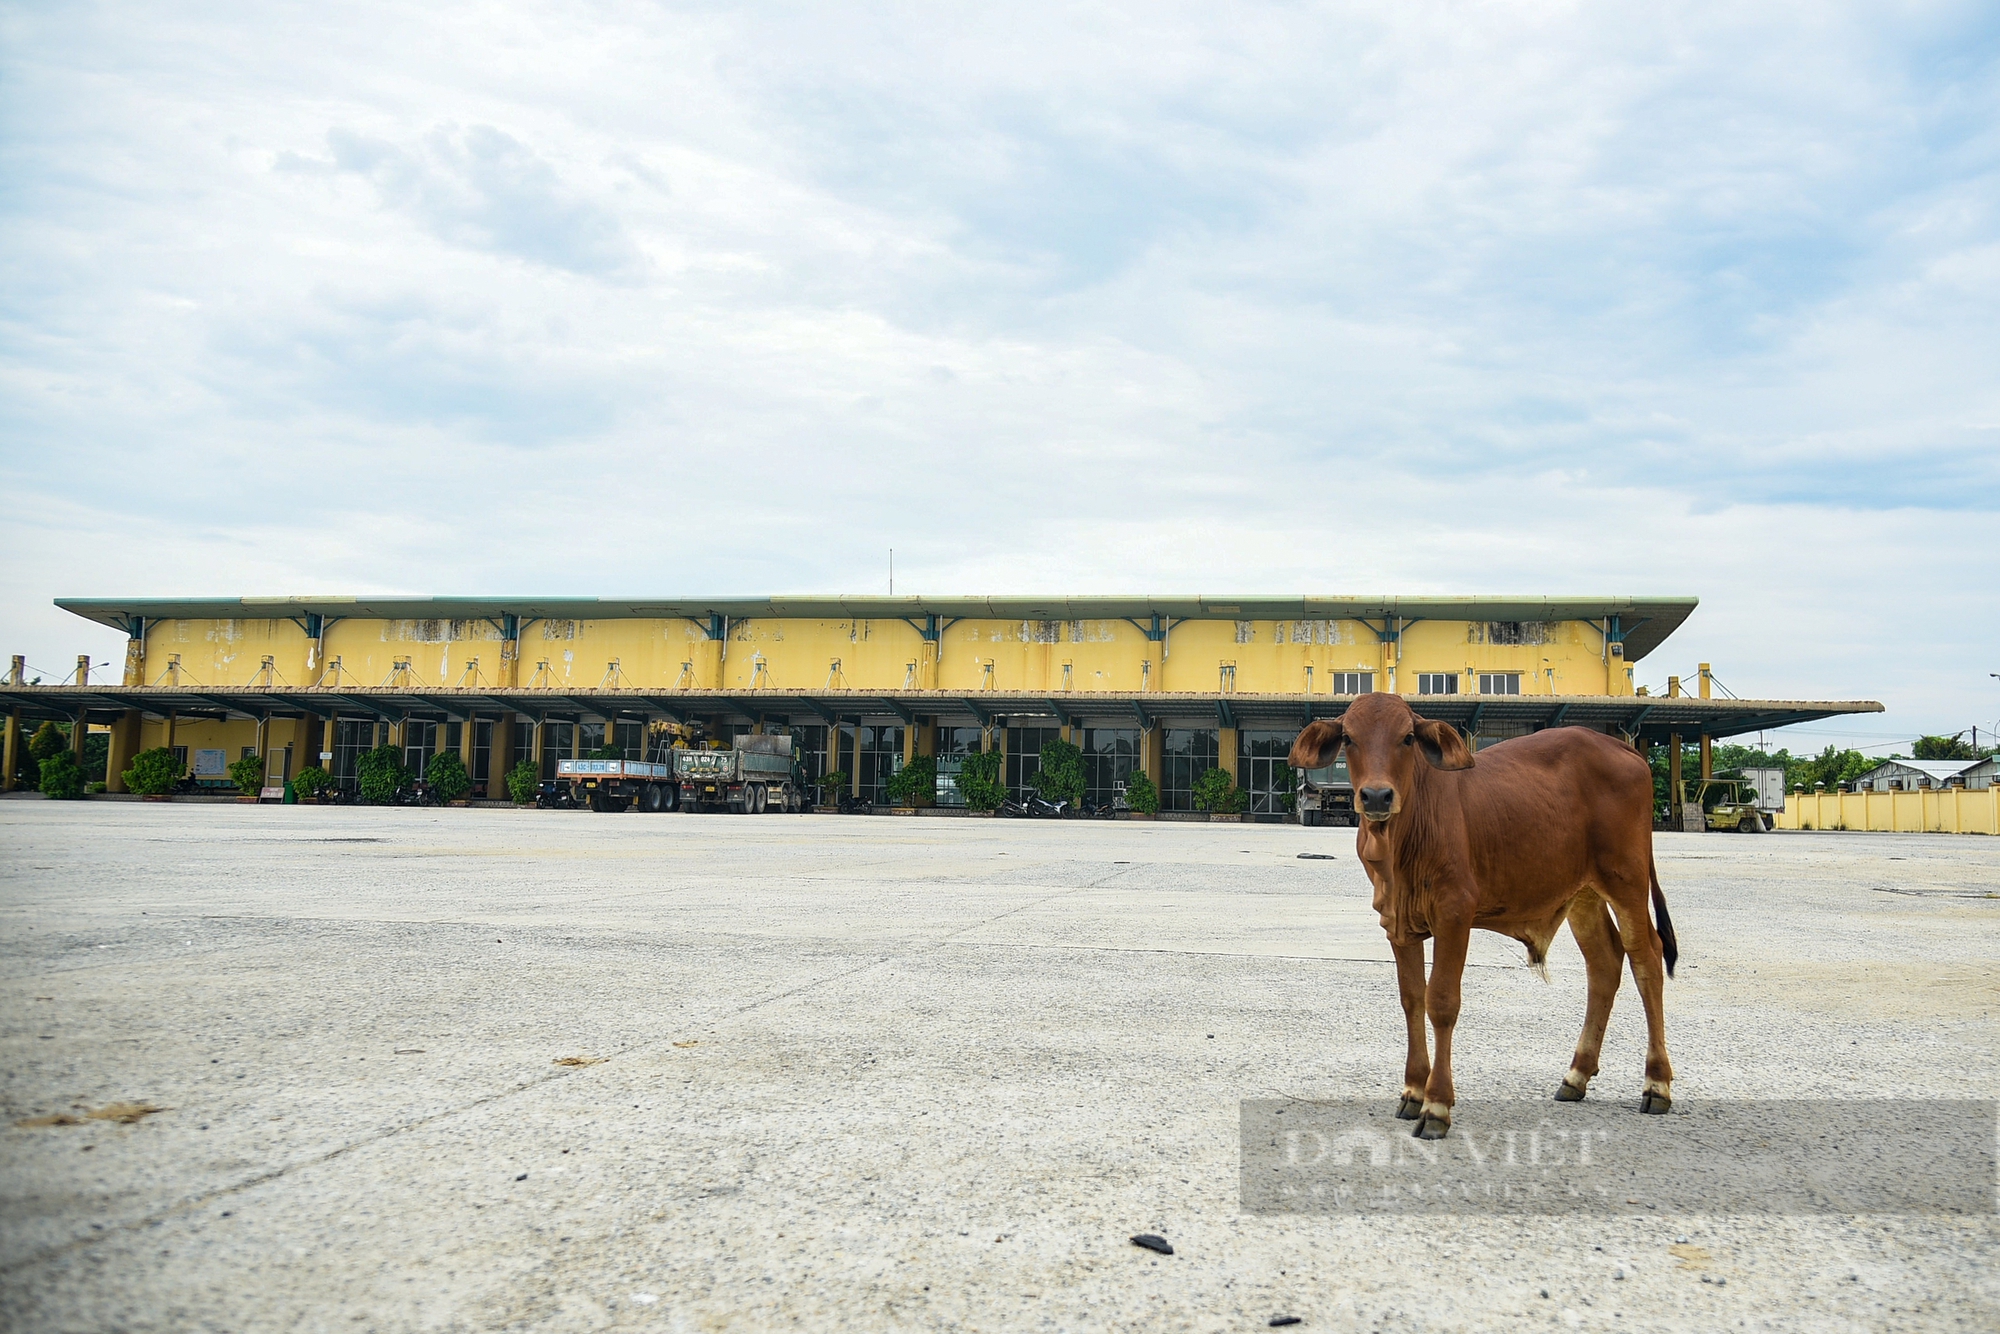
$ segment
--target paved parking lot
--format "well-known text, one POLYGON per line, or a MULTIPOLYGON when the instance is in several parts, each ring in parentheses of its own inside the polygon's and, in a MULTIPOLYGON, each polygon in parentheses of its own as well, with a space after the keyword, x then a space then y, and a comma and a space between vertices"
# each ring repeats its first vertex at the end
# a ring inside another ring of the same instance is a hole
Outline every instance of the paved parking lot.
MULTIPOLYGON (((1264 826, 343 809, 0 801, 1 1324, 13 1330, 536 1329, 1252 1329, 1293 1314, 1308 1328, 1992 1329, 2000 1326, 2000 1225, 1986 1217, 1266 1217, 1239 1212, 1237 1126, 1242 1099, 1396 1097, 1402 1017, 1349 832, 1264 826), (116 1101, 165 1107, 130 1124, 85 1116, 116 1101), (1141 1231, 1169 1238, 1170 1258, 1128 1244, 1141 1231)), ((1667 1000, 1678 1099, 1995 1097, 2000 1006, 2000 842, 1966 836, 1659 835, 1657 853, 1683 951, 1667 1000)), ((1566 1067, 1583 1011, 1581 958, 1559 942, 1544 985, 1510 942, 1478 939, 1455 1053, 1460 1097, 1548 1098, 1566 1067)), ((1644 1026, 1628 985, 1589 1104, 1623 1112, 1639 1094, 1644 1026)))

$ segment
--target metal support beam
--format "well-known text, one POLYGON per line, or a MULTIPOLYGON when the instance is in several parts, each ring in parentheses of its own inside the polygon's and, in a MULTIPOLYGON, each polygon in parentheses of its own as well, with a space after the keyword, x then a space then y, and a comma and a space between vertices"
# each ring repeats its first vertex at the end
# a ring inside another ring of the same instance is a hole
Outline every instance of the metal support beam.
POLYGON ((1074 716, 1064 709, 1062 705, 1050 698, 1048 705, 1061 727, 1070 727, 1074 725, 1074 716))
POLYGON ((1237 727, 1236 719, 1228 701, 1219 697, 1216 702, 1218 727, 1228 729, 1233 729, 1237 727))
POLYGON ((1482 700, 1473 709, 1466 727, 1467 737, 1476 737, 1483 714, 1487 704, 1482 700))
POLYGON ((885 711, 897 717, 907 726, 916 726, 916 716, 913 711, 892 699, 883 698, 879 701, 883 706, 885 711))
POLYGON ((1551 728, 1563 725, 1564 720, 1571 709, 1571 703, 1565 702, 1558 707, 1547 725, 1551 728))
POLYGON ((1163 642, 1171 625, 1170 617, 1165 622, 1158 613, 1153 613, 1150 618, 1150 626, 1130 617, 1123 618, 1143 633, 1149 642, 1163 642))
POLYGON ((682 618, 702 628, 707 639, 712 642, 724 639, 726 634, 726 618, 719 614, 711 613, 706 619, 688 616, 682 618))
POLYGON ((969 698, 962 698, 961 703, 976 719, 983 728, 991 726, 994 715, 969 698))
POLYGON ((1139 702, 1135 700, 1130 702, 1131 709, 1142 729, 1150 730, 1154 725, 1153 720, 1139 702))

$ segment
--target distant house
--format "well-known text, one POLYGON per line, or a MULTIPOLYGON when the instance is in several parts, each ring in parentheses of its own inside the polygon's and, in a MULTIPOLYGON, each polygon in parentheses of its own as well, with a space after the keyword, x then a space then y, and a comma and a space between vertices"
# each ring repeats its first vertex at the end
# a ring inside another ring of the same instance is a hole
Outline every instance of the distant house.
POLYGON ((1984 790, 1992 786, 2000 775, 2000 756, 1981 760, 1889 760, 1860 775, 1854 782, 1855 791, 1907 791, 1962 786, 1969 790, 1984 790))

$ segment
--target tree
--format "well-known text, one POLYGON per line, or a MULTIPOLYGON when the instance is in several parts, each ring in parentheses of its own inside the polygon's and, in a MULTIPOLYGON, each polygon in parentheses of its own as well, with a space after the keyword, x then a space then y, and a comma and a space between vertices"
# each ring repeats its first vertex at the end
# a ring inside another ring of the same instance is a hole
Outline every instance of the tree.
POLYGON ((926 806, 934 804, 936 795, 936 760, 933 756, 917 755, 891 776, 886 785, 886 792, 891 801, 908 806, 926 806))
POLYGON ((1247 796, 1235 785, 1233 777, 1221 767, 1212 767, 1195 780, 1191 794, 1193 803, 1198 809, 1217 814, 1239 814, 1247 802, 1247 796))
POLYGON ((230 765, 228 771, 229 777, 236 785, 243 796, 252 797, 259 795, 263 786, 264 770, 264 759, 254 752, 244 756, 230 765))
POLYGON ((183 766, 166 747, 157 747, 134 755, 131 767, 123 772, 122 777, 129 792, 144 796, 156 796, 171 793, 182 776, 183 766))
POLYGON ((1145 814, 1156 814, 1160 808, 1161 800, 1159 789, 1143 770, 1135 770, 1127 781, 1126 800, 1132 811, 1145 814))
POLYGON ((51 721, 44 721, 31 737, 27 748, 30 758, 39 763, 68 748, 69 740, 67 733, 51 721))
POLYGON ((397 791, 406 783, 408 776, 402 761, 402 751, 394 745, 383 745, 363 753, 357 760, 357 777, 362 801, 369 804, 387 804, 393 800, 397 791))
POLYGON ((1034 781, 1037 791, 1047 799, 1068 801, 1073 808, 1081 806, 1086 789, 1082 750, 1075 744, 1057 739, 1044 742, 1040 748, 1038 769, 1034 781))
POLYGON ((1963 739, 1963 733, 1948 737, 1927 735, 1917 739, 1913 748, 1913 758, 1920 760, 1965 761, 1983 759, 1983 755, 1963 739))
POLYGON ((39 762, 39 790, 49 798, 63 800, 77 799, 82 795, 84 783, 83 772, 74 754, 65 747, 39 762))
POLYGON ((997 750, 967 753, 962 762, 958 780, 959 791, 968 810, 983 812, 997 810, 1006 797, 1006 789, 1000 778, 1003 757, 997 750))
POLYGON ((626 757, 623 747, 613 744, 606 744, 591 751, 585 758, 602 761, 611 760, 622 760, 626 757))
POLYGON ((426 766, 425 777, 441 801, 448 802, 459 800, 471 790, 472 782, 458 752, 446 750, 435 754, 426 766))

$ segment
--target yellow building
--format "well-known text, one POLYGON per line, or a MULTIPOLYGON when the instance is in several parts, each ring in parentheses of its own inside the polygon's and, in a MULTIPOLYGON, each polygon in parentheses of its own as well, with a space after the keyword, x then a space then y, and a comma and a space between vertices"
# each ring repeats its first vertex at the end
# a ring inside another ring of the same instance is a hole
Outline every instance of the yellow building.
POLYGON ((596 599, 333 598, 59 599, 57 605, 129 636, 120 685, 4 686, 10 748, 22 723, 48 716, 111 728, 110 785, 136 750, 169 745, 206 778, 248 750, 266 756, 273 782, 316 762, 346 780, 363 749, 395 743, 417 768, 441 747, 460 750, 477 783, 497 794, 500 775, 523 758, 543 766, 612 741, 636 755, 651 722, 699 723, 715 737, 758 728, 794 728, 813 774, 842 769, 865 800, 911 755, 1004 749, 1010 784, 1027 783, 1043 740, 1058 735, 1085 746, 1095 796, 1142 768, 1161 784, 1167 809, 1185 808, 1192 778, 1216 763, 1234 769, 1258 813, 1276 811, 1283 754, 1306 719, 1337 715, 1357 693, 1394 691, 1485 742, 1551 725, 1585 724, 1651 743, 1674 733, 1721 736, 1881 706, 1866 701, 1816 704, 1656 697, 1635 693, 1633 667, 1695 610, 1696 598, 1389 598, 1248 597, 596 599))

